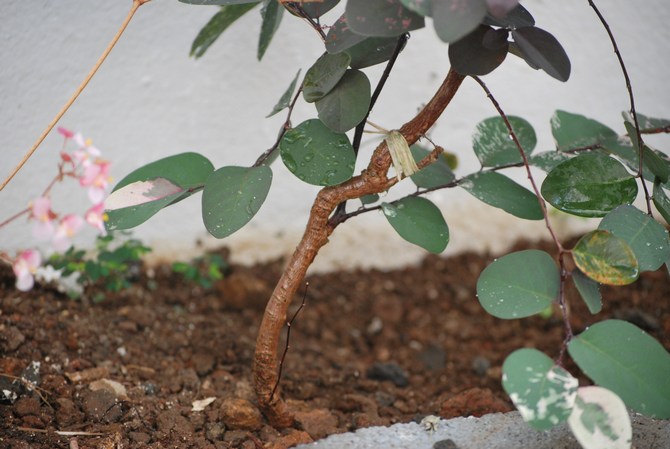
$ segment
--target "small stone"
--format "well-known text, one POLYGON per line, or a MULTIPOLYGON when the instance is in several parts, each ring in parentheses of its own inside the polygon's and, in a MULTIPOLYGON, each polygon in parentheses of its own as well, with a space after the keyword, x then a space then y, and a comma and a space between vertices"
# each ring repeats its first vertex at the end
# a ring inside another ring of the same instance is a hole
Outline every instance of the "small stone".
POLYGON ((313 442, 313 440, 307 432, 289 429, 285 435, 279 438, 272 443, 267 449, 287 449, 291 447, 295 446, 299 444, 307 444, 313 442))
POLYGON ((71 382, 75 383, 86 382, 91 382, 105 377, 110 373, 106 367, 94 367, 76 372, 65 373, 65 377, 67 377, 71 382))
POLYGON ((445 440, 441 440, 434 443, 433 448, 434 449, 459 449, 459 448, 451 439, 447 439, 445 440))
POLYGON ((408 375, 400 366, 393 362, 383 363, 378 362, 368 369, 366 374, 369 379, 381 381, 390 381, 398 387, 405 387, 409 384, 408 375))
POLYGON ((16 401, 14 405, 14 411, 19 417, 23 417, 29 415, 33 415, 38 416, 40 413, 40 403, 38 399, 31 397, 23 397, 16 401))
POLYGON ((209 441, 214 442, 218 440, 222 440, 225 431, 225 427, 223 424, 216 422, 212 423, 207 423, 205 426, 205 436, 209 441))
POLYGON ((58 408, 56 415, 56 419, 60 427, 64 428, 76 423, 80 422, 83 417, 83 413, 80 411, 72 400, 65 398, 57 398, 56 401, 58 408))
POLYGON ((98 380, 93 382, 89 384, 89 387, 92 391, 103 390, 109 391, 111 393, 117 398, 122 399, 127 399, 127 393, 126 389, 123 385, 116 381, 105 378, 98 380))
POLYGON ((192 360, 193 366, 196 372, 200 376, 204 376, 210 373, 213 369, 215 365, 216 361, 213 355, 208 353, 197 353, 193 355, 192 360))
POLYGON ((151 440, 151 436, 149 434, 142 432, 129 432, 129 436, 132 441, 136 443, 144 444, 148 444, 151 440))
POLYGON ((312 439, 316 440, 336 432, 338 427, 338 418, 327 409, 317 409, 309 411, 295 413, 295 419, 302 427, 302 429, 308 433, 312 439))
POLYGON ((491 366, 490 360, 485 357, 481 356, 476 356, 472 361, 472 368, 475 373, 479 376, 486 376, 487 372, 491 366))
POLYGON ((261 413, 255 406, 245 399, 237 398, 227 398, 223 400, 220 409, 220 415, 221 419, 227 428, 234 430, 257 430, 261 428, 263 423, 261 413))
POLYGON ((13 326, 4 328, 0 328, 0 348, 5 352, 11 352, 16 350, 25 340, 25 336, 21 333, 19 329, 13 326))
POLYGON ((178 410, 172 409, 160 413, 156 419, 156 423, 158 430, 166 434, 174 432, 180 435, 191 435, 194 431, 193 427, 190 421, 180 414, 178 410))
POLYGON ((444 368, 446 364, 446 353, 441 347, 431 343, 428 347, 419 354, 419 358, 426 368, 430 370, 439 370, 444 368))
POLYGON ((236 447, 242 444, 248 437, 247 432, 242 430, 231 430, 224 433, 224 442, 230 443, 231 447, 236 447))
POLYGON ((113 393, 106 390, 96 390, 98 391, 85 392, 82 396, 82 407, 88 418, 98 422, 105 422, 110 423, 118 421, 122 415, 122 409, 113 393))

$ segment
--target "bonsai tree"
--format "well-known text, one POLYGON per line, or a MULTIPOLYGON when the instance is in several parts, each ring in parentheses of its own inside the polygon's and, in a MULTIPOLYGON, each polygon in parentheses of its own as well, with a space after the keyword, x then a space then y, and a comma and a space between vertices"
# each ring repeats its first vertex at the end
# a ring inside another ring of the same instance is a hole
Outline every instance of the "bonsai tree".
MULTIPOLYGON (((566 283, 573 282, 592 314, 601 311, 600 284, 621 285, 636 282, 641 272, 657 270, 670 260, 669 234, 654 214, 670 222, 670 159, 644 142, 644 134, 670 131, 669 120, 646 117, 637 112, 625 65, 609 26, 593 1, 588 2, 610 38, 622 70, 630 100, 620 133, 577 113, 557 111, 550 120, 556 151, 534 153, 537 138, 528 120, 506 114, 482 79, 511 57, 520 57, 532 68, 561 81, 568 81, 571 69, 569 57, 552 34, 536 25, 532 14, 515 0, 262 0, 180 0, 185 3, 222 6, 196 37, 190 53, 199 58, 234 21, 259 5, 262 19, 257 58, 262 58, 286 11, 310 25, 324 44, 324 51, 303 75, 300 70, 269 114, 285 113, 286 119, 276 142, 249 167, 231 166, 217 167, 197 152, 170 156, 139 168, 121 179, 106 202, 107 230, 127 229, 140 225, 164 208, 202 191, 202 218, 207 231, 217 238, 226 238, 249 222, 261 207, 272 184, 273 170, 289 170, 302 182, 322 186, 313 203, 303 235, 269 299, 259 331, 254 361, 254 384, 260 408, 273 426, 286 428, 294 419, 282 398, 280 385, 281 361, 280 333, 286 324, 288 307, 303 281, 308 268, 337 227, 355 216, 379 210, 402 238, 433 253, 441 253, 449 243, 449 229, 438 207, 425 196, 439 189, 462 188, 476 198, 522 219, 543 221, 556 249, 555 256, 540 250, 515 251, 494 261, 480 274, 476 297, 487 312, 501 319, 518 319, 540 313, 557 303, 563 318, 566 338, 552 358, 536 349, 519 349, 508 356, 503 367, 503 386, 523 417, 533 428, 548 429, 567 420, 583 447, 630 447, 632 437, 627 408, 660 418, 670 418, 670 355, 662 345, 631 323, 617 320, 600 321, 576 336, 572 328, 565 293, 566 283), (411 33, 425 28, 428 18, 438 38, 447 44, 451 67, 437 91, 413 118, 389 131, 374 124, 373 108, 411 33), (480 122, 473 137, 473 150, 482 167, 477 172, 456 176, 455 157, 426 136, 467 77, 480 86, 497 114, 480 122), (556 235, 547 203, 560 211, 577 216, 602 218, 597 228, 583 235, 573 247, 567 247, 556 235), (365 130, 384 135, 360 173, 354 169, 365 130), (290 117, 297 101, 315 104, 315 117, 294 125, 290 117), (577 379, 563 367, 568 355, 597 386, 579 387, 577 379), (415 183, 415 192, 390 200, 379 196, 403 182, 415 183), (525 168, 528 183, 521 185, 504 174, 511 167, 525 168), (386 64, 383 74, 373 84, 363 70, 377 64, 386 64), (333 23, 323 24, 320 17, 337 6, 344 13, 333 23), (640 191, 644 199, 642 210, 632 204, 640 191), (547 173, 541 184, 533 167, 547 173)), ((135 10, 144 1, 134 0, 135 10)))

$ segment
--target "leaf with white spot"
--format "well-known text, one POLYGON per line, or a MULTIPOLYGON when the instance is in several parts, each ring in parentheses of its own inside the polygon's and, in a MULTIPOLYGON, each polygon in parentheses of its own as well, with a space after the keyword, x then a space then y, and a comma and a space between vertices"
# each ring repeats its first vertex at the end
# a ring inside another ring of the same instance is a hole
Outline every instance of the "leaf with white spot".
POLYGON ((629 416, 624 403, 616 394, 604 388, 596 386, 578 388, 576 401, 572 413, 568 419, 568 423, 575 437, 584 448, 591 449, 631 449, 632 433, 632 428, 629 416))
POLYGON ((185 191, 181 187, 164 178, 156 178, 156 179, 145 181, 138 181, 125 186, 120 189, 113 192, 105 201, 105 210, 112 210, 135 206, 162 199, 185 191))
POLYGON ((577 394, 578 380, 563 368, 554 364, 553 360, 538 350, 529 348, 524 348, 515 351, 507 357, 503 365, 503 386, 525 421, 534 428, 540 430, 547 430, 564 421, 570 416, 577 394))

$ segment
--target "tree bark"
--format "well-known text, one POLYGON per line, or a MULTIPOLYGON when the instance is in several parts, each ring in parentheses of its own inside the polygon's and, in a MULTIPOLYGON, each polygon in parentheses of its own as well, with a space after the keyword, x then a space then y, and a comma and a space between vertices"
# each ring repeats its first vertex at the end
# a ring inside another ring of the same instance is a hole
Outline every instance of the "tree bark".
MULTIPOLYGON (((304 234, 287 265, 267 304, 257 338, 253 371, 255 389, 260 408, 273 427, 280 428, 290 427, 293 423, 294 419, 281 397, 280 387, 272 394, 274 388, 278 381, 278 348, 280 333, 286 322, 287 312, 290 302, 302 283, 306 273, 321 247, 325 245, 338 223, 329 221, 330 216, 340 203, 366 195, 384 192, 397 183, 397 178, 387 178, 392 159, 384 140, 375 150, 368 166, 362 173, 339 185, 324 188, 318 193, 311 210, 304 234)), ((411 120, 401 127, 400 131, 410 146, 429 130, 450 102, 463 80, 463 76, 451 69, 444 81, 429 103, 411 120)))

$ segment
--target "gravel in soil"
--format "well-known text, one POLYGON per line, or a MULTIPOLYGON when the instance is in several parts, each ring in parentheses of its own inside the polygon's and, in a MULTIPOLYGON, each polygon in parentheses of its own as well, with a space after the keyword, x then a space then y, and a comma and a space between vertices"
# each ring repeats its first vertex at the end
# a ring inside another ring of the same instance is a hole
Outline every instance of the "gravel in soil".
MULTIPOLYGON (((500 387, 501 365, 508 354, 519 347, 535 347, 555 358, 564 337, 561 315, 502 321, 485 314, 475 297, 477 276, 493 257, 466 254, 451 258, 427 257, 419 266, 386 272, 375 270, 339 272, 311 276, 305 306, 294 323, 281 383, 284 395, 297 418, 297 427, 279 432, 267 425, 256 406, 250 377, 254 343, 263 308, 282 269, 281 261, 249 267, 236 266, 211 289, 205 290, 172 273, 168 265, 143 271, 131 288, 97 303, 70 299, 51 287, 41 287, 25 294, 15 291, 10 268, 0 267, 0 448, 234 448, 253 449, 264 447, 280 448, 363 427, 413 421, 433 413, 446 418, 512 410, 511 404, 500 387)), ((567 290, 575 334, 593 322, 612 317, 632 321, 670 348, 670 285, 666 271, 646 273, 632 286, 603 289, 604 307, 599 316, 590 315, 572 287, 567 290)), ((290 315, 298 308, 301 298, 295 298, 290 315)), ((568 367, 575 375, 579 371, 568 363, 568 367)))

